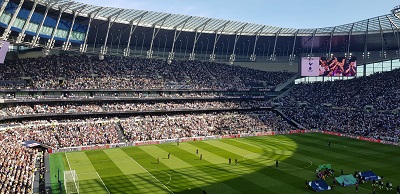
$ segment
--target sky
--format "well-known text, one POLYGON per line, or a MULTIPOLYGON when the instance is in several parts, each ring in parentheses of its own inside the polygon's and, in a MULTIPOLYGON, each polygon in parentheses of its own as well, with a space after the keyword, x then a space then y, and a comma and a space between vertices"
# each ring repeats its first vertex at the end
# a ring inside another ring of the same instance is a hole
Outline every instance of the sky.
POLYGON ((392 8, 400 4, 400 0, 110 0, 74 0, 76 1, 94 5, 123 8, 126 8, 189 15, 207 17, 260 24, 282 27, 295 28, 310 28, 327 27, 340 25, 359 21, 377 16, 388 14, 392 8))

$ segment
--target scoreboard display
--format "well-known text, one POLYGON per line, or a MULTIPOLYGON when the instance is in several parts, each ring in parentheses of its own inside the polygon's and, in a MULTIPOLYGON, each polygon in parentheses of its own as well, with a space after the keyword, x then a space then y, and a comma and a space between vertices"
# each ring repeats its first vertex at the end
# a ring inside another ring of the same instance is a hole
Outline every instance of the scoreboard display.
POLYGON ((334 57, 330 58, 320 57, 305 57, 301 58, 301 76, 356 76, 356 72, 357 68, 356 63, 356 57, 352 56, 353 57, 334 57))

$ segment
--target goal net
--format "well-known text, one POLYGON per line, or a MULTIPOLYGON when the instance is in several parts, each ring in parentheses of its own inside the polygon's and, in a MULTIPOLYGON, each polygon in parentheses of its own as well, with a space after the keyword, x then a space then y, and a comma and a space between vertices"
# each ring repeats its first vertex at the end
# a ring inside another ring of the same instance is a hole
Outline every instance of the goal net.
POLYGON ((73 194, 75 193, 79 194, 79 180, 75 170, 71 170, 69 171, 64 171, 64 183, 66 194, 73 194))

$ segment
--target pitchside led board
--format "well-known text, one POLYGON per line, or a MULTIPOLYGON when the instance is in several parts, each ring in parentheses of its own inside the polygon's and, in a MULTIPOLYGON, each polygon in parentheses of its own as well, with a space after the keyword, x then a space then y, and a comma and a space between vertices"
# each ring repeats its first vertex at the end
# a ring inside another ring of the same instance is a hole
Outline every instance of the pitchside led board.
POLYGON ((8 52, 10 43, 5 41, 0 41, 0 47, 1 45, 0 52, 0 64, 4 64, 4 62, 7 52, 8 52))
POLYGON ((353 56, 349 57, 333 57, 329 59, 322 57, 303 57, 301 60, 301 76, 356 76, 356 72, 357 68, 356 63, 356 57, 353 56))

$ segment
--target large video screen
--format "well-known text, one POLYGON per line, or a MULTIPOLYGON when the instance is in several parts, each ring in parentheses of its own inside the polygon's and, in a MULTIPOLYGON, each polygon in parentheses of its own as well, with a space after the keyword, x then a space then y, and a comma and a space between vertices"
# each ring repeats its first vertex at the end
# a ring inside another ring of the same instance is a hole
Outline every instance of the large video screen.
POLYGON ((356 63, 357 59, 353 56, 349 57, 334 57, 330 58, 322 57, 303 57, 301 60, 301 76, 356 76, 356 72, 357 68, 356 63))

